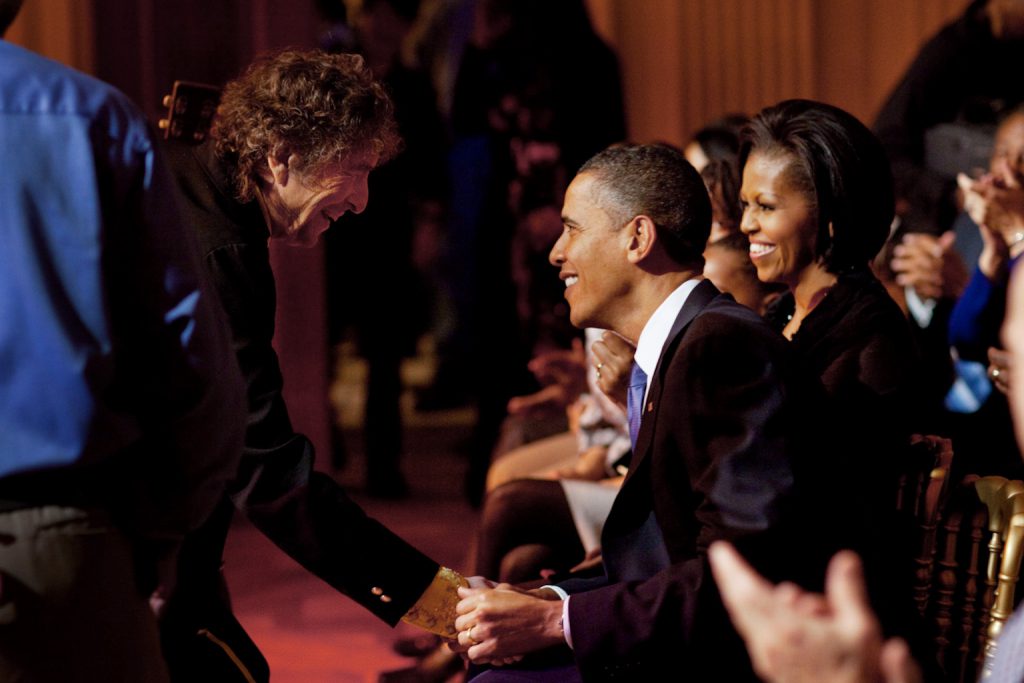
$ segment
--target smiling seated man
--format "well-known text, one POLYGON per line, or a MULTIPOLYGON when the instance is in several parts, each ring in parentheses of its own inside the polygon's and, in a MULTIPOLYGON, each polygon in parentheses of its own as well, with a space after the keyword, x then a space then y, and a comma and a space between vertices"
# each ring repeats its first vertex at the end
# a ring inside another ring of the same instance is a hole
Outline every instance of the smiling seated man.
MULTIPOLYGON (((609 328, 637 345, 629 408, 634 454, 628 475, 610 513, 602 535, 603 573, 525 592, 509 586, 460 590, 458 647, 475 663, 508 664, 543 649, 543 659, 529 656, 509 669, 489 668, 476 680, 655 680, 667 669, 694 680, 756 680, 742 645, 728 621, 710 576, 705 553, 712 540, 732 539, 764 574, 819 586, 829 551, 844 541, 846 525, 832 518, 827 534, 823 528, 823 485, 841 458, 820 458, 816 428, 825 422, 812 412, 811 385, 792 376, 787 341, 701 276, 712 211, 701 178, 676 149, 660 145, 611 147, 586 162, 568 189, 563 210, 564 232, 549 255, 565 284, 573 325, 609 328)), ((842 484, 829 486, 830 509, 844 509, 842 484)))

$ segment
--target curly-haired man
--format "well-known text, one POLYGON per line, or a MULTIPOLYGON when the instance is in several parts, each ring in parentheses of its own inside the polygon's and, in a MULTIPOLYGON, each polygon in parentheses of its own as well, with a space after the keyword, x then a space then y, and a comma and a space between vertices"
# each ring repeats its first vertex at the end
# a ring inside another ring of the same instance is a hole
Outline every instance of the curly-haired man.
POLYGON ((314 451, 309 439, 293 430, 282 396, 282 377, 274 349, 275 287, 267 250, 270 238, 308 247, 342 214, 362 212, 367 202, 367 177, 371 170, 394 153, 399 143, 389 98, 357 55, 332 55, 319 51, 285 51, 259 59, 225 89, 208 140, 197 147, 171 145, 168 155, 179 185, 186 220, 197 234, 207 271, 229 319, 237 359, 248 386, 249 416, 241 465, 227 501, 200 532, 189 539, 181 558, 179 588, 166 607, 163 630, 165 651, 175 680, 232 680, 227 672, 241 663, 254 680, 267 678, 267 664, 230 612, 219 570, 224 540, 234 507, 244 512, 257 527, 300 564, 389 623, 424 613, 423 603, 455 576, 370 518, 327 475, 313 471, 314 451))

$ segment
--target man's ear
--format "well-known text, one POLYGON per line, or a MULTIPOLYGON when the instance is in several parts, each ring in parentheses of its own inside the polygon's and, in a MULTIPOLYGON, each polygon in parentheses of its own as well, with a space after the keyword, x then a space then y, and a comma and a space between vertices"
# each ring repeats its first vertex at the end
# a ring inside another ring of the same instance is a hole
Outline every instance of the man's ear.
POLYGON ((629 231, 628 252, 628 257, 631 263, 639 263, 649 256, 658 240, 657 231, 653 222, 647 215, 638 215, 632 219, 625 229, 629 231))
POLYGON ((295 166, 298 160, 296 154, 289 154, 285 151, 268 153, 266 160, 267 164, 268 179, 277 185, 283 186, 287 185, 291 171, 295 166))

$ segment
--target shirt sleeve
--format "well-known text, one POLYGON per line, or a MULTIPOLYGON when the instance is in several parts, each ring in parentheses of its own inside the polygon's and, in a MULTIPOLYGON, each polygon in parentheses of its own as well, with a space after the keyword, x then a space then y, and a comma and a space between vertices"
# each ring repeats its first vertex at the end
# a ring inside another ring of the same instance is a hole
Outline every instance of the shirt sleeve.
POLYGON ((200 525, 216 505, 236 469, 241 450, 244 425, 244 391, 221 310, 203 278, 194 237, 183 224, 177 203, 174 182, 144 123, 140 121, 122 138, 111 136, 106 160, 112 168, 104 204, 106 276, 115 350, 119 359, 118 391, 130 387, 123 395, 131 399, 144 435, 131 459, 141 482, 128 494, 134 497, 132 525, 149 537, 177 538, 200 525))

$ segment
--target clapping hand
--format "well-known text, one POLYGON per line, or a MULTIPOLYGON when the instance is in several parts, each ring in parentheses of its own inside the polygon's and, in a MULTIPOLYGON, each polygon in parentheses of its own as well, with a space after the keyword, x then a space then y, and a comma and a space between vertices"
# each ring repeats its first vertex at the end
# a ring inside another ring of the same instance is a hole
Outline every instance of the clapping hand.
POLYGON ((731 545, 718 541, 708 550, 711 567, 724 603, 737 630, 744 639, 755 670, 759 676, 771 683, 816 683, 824 680, 833 683, 909 683, 921 681, 921 674, 904 641, 892 639, 883 643, 879 622, 869 607, 861 562, 854 552, 842 551, 833 558, 828 569, 825 594, 811 594, 790 583, 773 585, 758 574, 731 545))
POLYGON ((564 409, 577 399, 586 387, 586 362, 582 342, 578 339, 574 339, 570 350, 553 350, 538 355, 529 362, 528 367, 540 383, 544 385, 542 389, 530 395, 513 397, 509 402, 507 407, 509 414, 522 414, 545 409, 564 409))
POLYGON ((978 263, 979 268, 988 279, 995 281, 1005 275, 1011 247, 1021 243, 1017 235, 1024 235, 1024 190, 1014 174, 1008 171, 1004 161, 997 165, 997 172, 987 174, 976 181, 963 174, 958 174, 957 181, 964 196, 964 208, 979 227, 984 244, 978 263))
POLYGON ((962 262, 953 250, 955 235, 951 230, 938 237, 923 233, 909 233, 904 235, 900 244, 894 248, 890 267, 896 275, 896 282, 902 286, 912 287, 920 299, 936 299, 944 297, 956 298, 960 295, 966 283, 967 274, 962 262))

